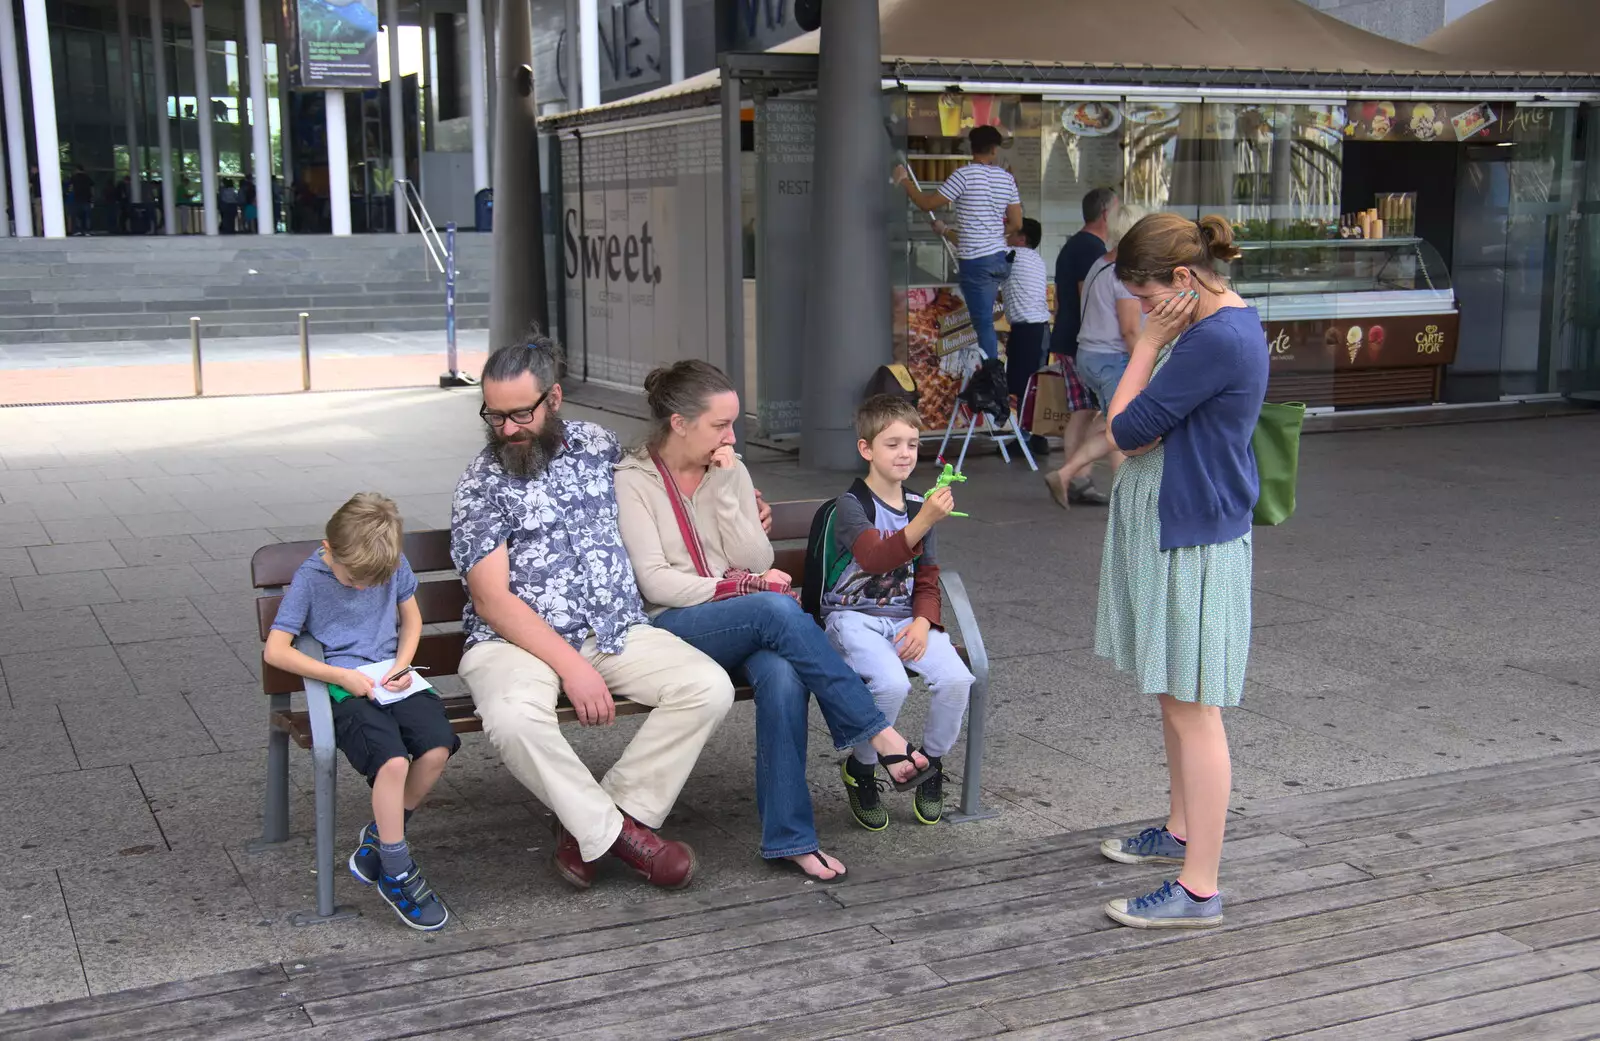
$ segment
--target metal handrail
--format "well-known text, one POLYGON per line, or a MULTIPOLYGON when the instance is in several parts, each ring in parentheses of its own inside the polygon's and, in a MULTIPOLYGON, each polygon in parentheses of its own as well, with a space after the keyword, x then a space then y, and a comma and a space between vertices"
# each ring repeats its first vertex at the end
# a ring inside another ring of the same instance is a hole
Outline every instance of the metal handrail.
POLYGON ((412 221, 421 231, 424 243, 435 266, 442 275, 445 271, 445 245, 425 206, 415 183, 408 179, 396 179, 396 183, 402 187, 402 194, 412 221))

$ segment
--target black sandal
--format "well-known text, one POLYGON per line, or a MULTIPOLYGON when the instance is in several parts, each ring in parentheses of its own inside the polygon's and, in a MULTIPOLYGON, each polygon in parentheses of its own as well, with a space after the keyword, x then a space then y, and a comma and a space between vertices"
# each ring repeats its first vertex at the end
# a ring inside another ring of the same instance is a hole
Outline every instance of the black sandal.
MULTIPOLYGON (((794 860, 788 857, 780 858, 780 862, 799 872, 808 881, 823 884, 834 884, 845 880, 848 870, 839 870, 832 877, 824 878, 806 871, 804 867, 794 860)), ((830 869, 826 855, 821 847, 797 856, 814 855, 823 867, 830 869)))
POLYGON ((890 767, 901 762, 914 762, 912 746, 908 742, 905 755, 880 755, 878 760, 889 776, 890 783, 897 792, 903 792, 915 789, 939 770, 931 761, 926 768, 902 782, 894 781, 890 767))

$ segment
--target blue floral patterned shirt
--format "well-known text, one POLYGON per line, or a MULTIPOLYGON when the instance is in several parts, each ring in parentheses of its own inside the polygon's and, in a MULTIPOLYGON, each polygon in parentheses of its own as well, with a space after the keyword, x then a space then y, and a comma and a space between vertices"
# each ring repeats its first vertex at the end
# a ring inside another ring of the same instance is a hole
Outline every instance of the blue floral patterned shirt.
MULTIPOLYGON (((525 478, 508 475, 488 446, 468 465, 455 490, 451 522, 452 561, 465 582, 469 570, 503 543, 508 549, 511 590, 576 649, 592 634, 603 654, 621 653, 629 626, 648 624, 633 571, 621 539, 613 469, 622 452, 615 433, 589 422, 567 421, 565 446, 539 478, 525 478)), ((500 637, 468 602, 463 618, 467 647, 500 637)))

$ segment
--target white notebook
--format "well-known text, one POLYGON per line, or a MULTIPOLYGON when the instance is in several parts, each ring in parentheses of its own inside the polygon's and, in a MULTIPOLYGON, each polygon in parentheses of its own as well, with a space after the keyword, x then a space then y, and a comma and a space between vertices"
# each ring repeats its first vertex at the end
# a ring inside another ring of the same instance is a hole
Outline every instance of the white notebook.
POLYGON ((360 666, 356 670, 372 679, 374 683, 373 700, 382 705, 393 704, 420 690, 432 689, 432 685, 418 673, 414 671, 409 673, 410 685, 399 691, 392 691, 382 686, 382 681, 394 672, 396 663, 395 658, 381 662, 360 666))

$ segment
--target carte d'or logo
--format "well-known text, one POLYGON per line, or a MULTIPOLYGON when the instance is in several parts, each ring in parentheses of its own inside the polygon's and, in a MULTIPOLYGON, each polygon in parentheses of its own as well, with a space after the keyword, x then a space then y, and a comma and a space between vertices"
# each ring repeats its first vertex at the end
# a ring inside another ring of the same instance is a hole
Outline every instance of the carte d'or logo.
POLYGON ((1291 343, 1289 335, 1286 328, 1280 328, 1276 337, 1270 342, 1269 347, 1272 354, 1283 354, 1288 352, 1291 347, 1291 343))
POLYGON ((1436 324, 1428 324, 1422 332, 1417 333, 1415 339, 1418 354, 1437 354, 1441 352, 1445 341, 1445 335, 1436 324))
POLYGON ((1355 362, 1360 352, 1362 344, 1362 331, 1359 325, 1350 327, 1347 333, 1345 339, 1348 356, 1351 363, 1355 362))

